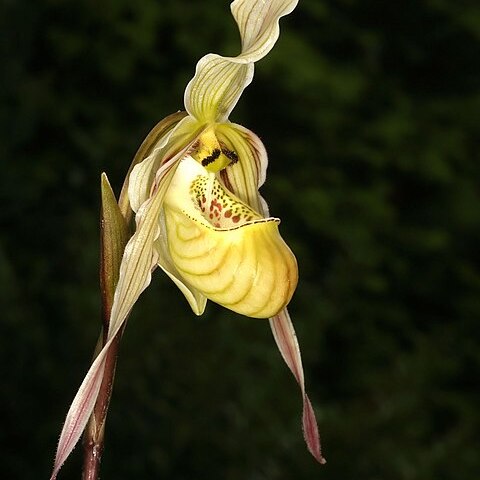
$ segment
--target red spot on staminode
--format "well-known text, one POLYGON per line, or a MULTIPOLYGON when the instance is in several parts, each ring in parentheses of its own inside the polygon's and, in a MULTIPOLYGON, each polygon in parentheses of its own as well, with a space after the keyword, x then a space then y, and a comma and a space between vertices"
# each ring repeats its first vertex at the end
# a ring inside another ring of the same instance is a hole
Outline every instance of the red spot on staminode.
POLYGON ((227 218, 231 217, 232 213, 232 211, 231 210, 227 210, 224 214, 225 217, 227 218))
POLYGON ((219 212, 222 208, 222 205, 215 199, 213 199, 211 203, 210 210, 217 209, 219 212))
POLYGON ((232 221, 235 223, 236 223, 240 220, 240 216, 238 215, 236 215, 232 217, 232 221))

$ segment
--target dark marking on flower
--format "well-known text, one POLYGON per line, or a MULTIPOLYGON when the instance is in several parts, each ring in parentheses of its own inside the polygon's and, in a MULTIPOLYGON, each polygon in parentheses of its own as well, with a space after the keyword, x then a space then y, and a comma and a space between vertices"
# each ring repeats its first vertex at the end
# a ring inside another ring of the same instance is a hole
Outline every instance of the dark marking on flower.
POLYGON ((262 218, 247 205, 235 198, 230 196, 218 180, 213 177, 213 184, 211 181, 212 176, 198 175, 191 185, 190 192, 193 203, 209 225, 215 228, 229 229, 236 228, 246 222, 258 221, 262 218))
POLYGON ((222 142, 221 145, 222 152, 230 161, 231 162, 230 165, 238 162, 238 156, 236 152, 227 148, 222 142))
POLYGON ((218 149, 214 149, 211 154, 204 158, 201 162, 202 166, 206 167, 207 166, 217 160, 222 152, 218 149))

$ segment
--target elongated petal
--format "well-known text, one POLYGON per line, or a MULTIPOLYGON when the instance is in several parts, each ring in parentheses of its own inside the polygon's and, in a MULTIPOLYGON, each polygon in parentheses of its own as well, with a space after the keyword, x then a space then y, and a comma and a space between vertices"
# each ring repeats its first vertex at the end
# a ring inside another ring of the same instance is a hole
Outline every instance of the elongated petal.
MULTIPOLYGON (((108 341, 91 366, 71 405, 62 430, 57 451, 52 479, 56 478, 58 471, 77 443, 93 410, 102 380, 106 355, 113 340, 125 321, 133 305, 150 281, 151 271, 155 262, 153 250, 153 242, 157 234, 158 224, 154 218, 155 214, 160 208, 167 187, 163 187, 148 205, 148 211, 140 227, 126 246, 120 270, 120 277, 114 297, 108 333, 108 341)), ((174 170, 173 163, 165 166, 165 176, 174 170)))
POLYGON ((94 361, 82 383, 71 405, 59 440, 52 479, 56 478, 58 471, 77 443, 93 410, 102 380, 106 355, 111 344, 125 322, 132 307, 151 280, 151 272, 157 262, 156 251, 153 246, 159 232, 158 218, 165 195, 180 159, 184 157, 199 134, 195 131, 183 130, 170 139, 169 152, 177 151, 167 158, 156 174, 152 195, 140 208, 137 213, 137 227, 136 231, 127 244, 123 255, 118 283, 114 295, 108 331, 107 342, 94 361))
POLYGON ((239 27, 242 43, 242 53, 235 57, 225 57, 215 54, 209 54, 200 59, 196 67, 195 75, 189 83, 185 92, 185 107, 189 114, 203 122, 212 123, 225 121, 236 104, 243 91, 250 83, 253 77, 254 69, 254 63, 267 54, 273 47, 279 35, 279 19, 293 10, 297 4, 297 0, 237 0, 231 4, 232 12, 239 27))
MULTIPOLYGON (((120 270, 120 275, 114 298, 110 321, 110 329, 114 329, 125 321, 131 309, 144 289, 148 286, 151 280, 151 271, 157 263, 158 257, 154 244, 159 235, 159 225, 158 220, 165 196, 179 162, 187 153, 198 136, 200 131, 192 131, 188 116, 177 126, 174 133, 165 147, 164 156, 160 162, 161 166, 156 173, 151 196, 139 209, 136 216, 137 226, 135 233, 126 246, 120 270)), ((107 338, 111 338, 110 330, 107 338)))
POLYGON ((267 55, 273 47, 279 36, 279 19, 284 16, 292 12, 298 3, 298 0, 237 0, 232 3, 231 7, 232 13, 238 25, 242 41, 242 52, 240 56, 243 60, 250 62, 255 62, 267 55))
MULTIPOLYGON (((101 273, 100 277, 102 296, 102 304, 105 310, 102 314, 108 316, 112 305, 115 287, 118 279, 118 272, 121 258, 127 239, 127 230, 125 222, 110 186, 106 175, 102 174, 101 181, 102 203, 101 230, 101 273)), ((105 354, 107 350, 105 348, 103 353, 96 359, 89 372, 82 383, 78 393, 69 410, 59 441, 52 478, 55 478, 61 466, 77 442, 85 427, 96 400, 102 382, 105 363, 105 354)))
MULTIPOLYGON (((130 175, 129 181, 128 194, 131 209, 136 213, 137 213, 140 207, 149 197, 151 188, 158 166, 159 150, 162 145, 160 145, 147 157, 141 162, 134 167, 130 175)), ((168 136, 161 141, 168 141, 168 136)))
POLYGON ((289 301, 297 284, 298 276, 296 260, 278 232, 278 218, 264 218, 222 187, 213 173, 208 173, 198 162, 187 156, 179 165, 165 200, 165 214, 169 252, 177 270, 186 281, 209 299, 239 313, 255 318, 267 318, 279 312, 289 301))
POLYGON ((59 439, 51 480, 55 480, 61 467, 77 443, 87 423, 95 404, 102 381, 105 362, 105 356, 110 343, 108 343, 92 364, 77 393, 70 407, 59 439))
POLYGON ((322 464, 327 463, 321 453, 320 439, 318 431, 317 423, 311 403, 306 393, 305 389, 303 369, 299 347, 295 331, 289 316, 287 309, 283 309, 279 314, 270 319, 270 325, 277 345, 284 360, 296 379, 300 387, 303 399, 303 412, 302 421, 304 437, 309 450, 318 462, 322 464))
POLYGON ((220 176, 224 185, 244 202, 251 206, 256 210, 267 216, 266 212, 263 211, 264 203, 260 196, 258 190, 265 180, 268 158, 266 150, 260 139, 251 131, 240 125, 232 123, 226 123, 217 126, 216 131, 219 141, 223 142, 228 148, 236 153, 238 157, 238 161, 220 172, 220 176))

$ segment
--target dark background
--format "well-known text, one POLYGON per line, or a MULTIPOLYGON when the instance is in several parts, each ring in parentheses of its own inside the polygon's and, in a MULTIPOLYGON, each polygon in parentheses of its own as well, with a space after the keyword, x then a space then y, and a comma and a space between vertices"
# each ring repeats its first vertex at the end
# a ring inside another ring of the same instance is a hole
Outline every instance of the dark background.
MULTIPOLYGON (((423 0, 384 2, 369 0, 303 0, 293 14, 282 21, 282 36, 271 54, 256 65, 256 77, 230 118, 260 134, 270 154, 269 176, 262 191, 273 214, 282 218, 281 232, 298 257, 301 279, 290 308, 302 348, 308 388, 318 416, 327 466, 318 466, 305 449, 300 428, 301 401, 297 386, 278 354, 266 322, 241 317, 210 303, 204 316, 196 319, 180 292, 159 272, 136 306, 124 338, 108 424, 102 479, 238 480, 315 479, 335 480, 477 479, 480 471, 479 317, 480 311, 480 211, 479 207, 480 7, 477 1, 423 0)), ((183 107, 183 91, 199 58, 210 51, 234 55, 240 50, 237 31, 225 0, 193 2, 184 0, 37 1, 3 0, 0 21, 2 40, 0 231, 0 451, 2 478, 39 479, 49 476, 60 428, 69 405, 87 369, 99 329, 98 262, 99 176, 105 170, 117 192, 137 147, 157 120, 183 107)), ((81 451, 78 447, 58 478, 80 478, 81 451)))

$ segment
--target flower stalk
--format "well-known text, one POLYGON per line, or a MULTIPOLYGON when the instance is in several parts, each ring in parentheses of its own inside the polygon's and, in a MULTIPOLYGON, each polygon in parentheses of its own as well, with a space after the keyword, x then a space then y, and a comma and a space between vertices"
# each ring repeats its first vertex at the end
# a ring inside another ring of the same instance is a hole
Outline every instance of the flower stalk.
MULTIPOLYGON (((124 250, 128 240, 128 229, 126 221, 120 210, 106 175, 102 173, 101 180, 101 198, 100 247, 100 284, 103 328, 95 350, 95 358, 106 344, 112 305, 116 286, 118 282, 120 266, 124 250)), ((120 342, 124 328, 117 333, 106 356, 104 374, 96 402, 84 433, 83 442, 84 451, 83 480, 95 480, 99 477, 100 466, 104 445, 105 422, 112 393, 116 366, 120 342)))

